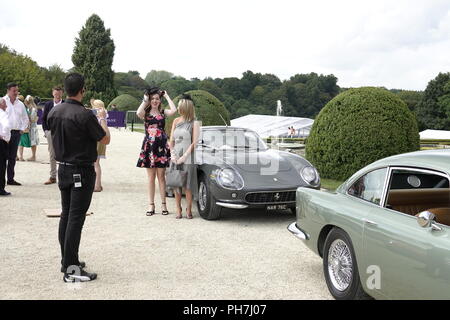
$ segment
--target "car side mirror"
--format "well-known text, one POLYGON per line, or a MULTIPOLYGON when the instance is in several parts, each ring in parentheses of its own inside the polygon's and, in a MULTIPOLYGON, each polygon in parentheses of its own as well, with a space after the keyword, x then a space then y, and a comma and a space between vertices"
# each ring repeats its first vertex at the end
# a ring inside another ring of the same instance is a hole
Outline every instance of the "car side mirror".
POLYGON ((423 211, 416 215, 418 224, 423 228, 430 228, 430 227, 434 230, 439 231, 443 230, 440 227, 435 224, 435 216, 432 212, 428 211, 423 211))

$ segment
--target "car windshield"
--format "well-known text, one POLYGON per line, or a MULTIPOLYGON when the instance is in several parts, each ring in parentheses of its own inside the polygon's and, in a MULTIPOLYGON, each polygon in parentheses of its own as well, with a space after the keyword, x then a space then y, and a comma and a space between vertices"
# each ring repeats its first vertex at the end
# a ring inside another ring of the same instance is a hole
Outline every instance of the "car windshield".
POLYGON ((224 129, 220 130, 204 130, 202 133, 201 144, 215 149, 220 149, 224 150, 229 149, 262 150, 267 150, 267 146, 261 138, 254 132, 241 129, 224 129))

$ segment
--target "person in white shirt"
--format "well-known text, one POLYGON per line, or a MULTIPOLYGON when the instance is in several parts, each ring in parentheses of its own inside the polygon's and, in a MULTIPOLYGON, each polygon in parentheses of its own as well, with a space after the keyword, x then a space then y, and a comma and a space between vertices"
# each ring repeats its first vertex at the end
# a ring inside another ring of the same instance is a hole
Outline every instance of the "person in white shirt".
POLYGON ((6 110, 11 128, 11 137, 8 146, 7 171, 7 185, 13 185, 20 186, 21 184, 14 180, 15 173, 14 168, 15 168, 18 146, 20 141, 20 137, 24 130, 28 128, 29 124, 29 118, 24 104, 18 99, 19 91, 19 86, 15 83, 7 83, 7 94, 4 98, 6 102, 7 106, 6 110))
POLYGON ((7 105, 5 99, 0 98, 0 196, 7 196, 11 194, 5 190, 5 176, 7 163, 8 151, 8 143, 10 139, 11 134, 11 130, 8 118, 8 116, 5 111, 7 109, 7 105))

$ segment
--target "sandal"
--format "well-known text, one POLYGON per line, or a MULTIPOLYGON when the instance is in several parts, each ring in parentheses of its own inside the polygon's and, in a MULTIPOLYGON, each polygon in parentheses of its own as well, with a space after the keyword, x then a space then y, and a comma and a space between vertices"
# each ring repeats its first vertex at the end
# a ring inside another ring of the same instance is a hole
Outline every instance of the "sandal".
MULTIPOLYGON (((168 212, 167 208, 166 206, 166 210, 162 210, 162 215, 168 215, 169 214, 169 210, 168 212)), ((162 202, 162 205, 166 205, 165 201, 163 204, 162 202)))
POLYGON ((177 213, 176 218, 177 219, 181 219, 182 217, 182 209, 180 209, 180 213, 177 213))
MULTIPOLYGON (((188 218, 186 219, 193 219, 193 216, 191 211, 189 214, 188 212, 186 217, 188 218)), ((187 209, 186 210, 187 212, 187 209)))
POLYGON ((149 211, 146 212, 146 216, 151 216, 155 214, 155 205, 156 204, 152 203, 149 205, 153 206, 153 210, 149 211))

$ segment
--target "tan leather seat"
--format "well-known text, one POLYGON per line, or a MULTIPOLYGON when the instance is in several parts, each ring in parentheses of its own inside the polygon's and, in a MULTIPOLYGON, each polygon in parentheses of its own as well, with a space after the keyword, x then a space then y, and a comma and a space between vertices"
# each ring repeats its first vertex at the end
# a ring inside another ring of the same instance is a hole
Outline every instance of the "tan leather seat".
POLYGON ((450 207, 450 189, 401 189, 397 190, 390 190, 387 204, 394 210, 411 215, 415 215, 430 208, 446 208, 450 207))
POLYGON ((439 208, 434 208, 428 209, 428 211, 433 213, 436 217, 436 222, 449 226, 450 226, 450 207, 443 207, 439 208))

